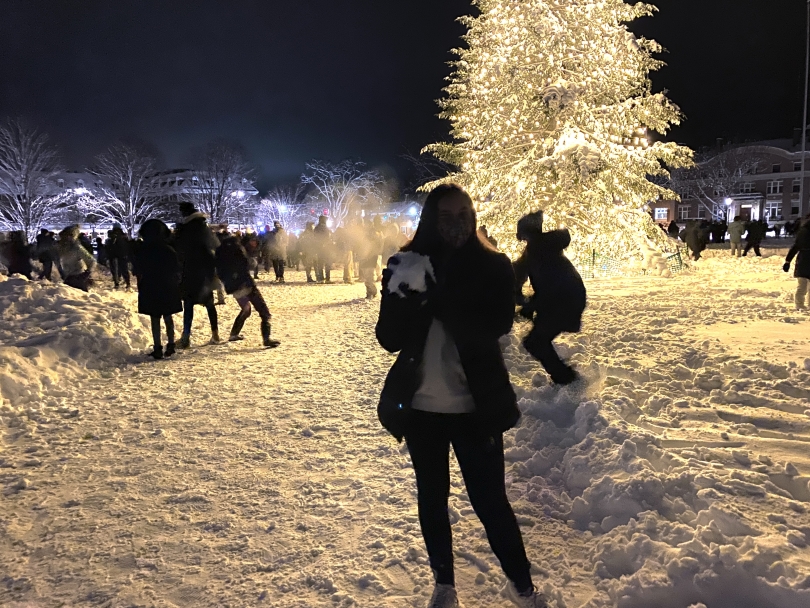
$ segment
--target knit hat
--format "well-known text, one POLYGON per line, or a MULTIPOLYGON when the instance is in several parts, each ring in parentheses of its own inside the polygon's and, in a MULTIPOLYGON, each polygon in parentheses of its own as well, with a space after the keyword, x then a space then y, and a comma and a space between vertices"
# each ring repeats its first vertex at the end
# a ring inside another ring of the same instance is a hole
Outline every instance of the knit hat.
POLYGON ((193 203, 189 202, 181 202, 179 205, 179 210, 182 216, 185 217, 189 216, 197 212, 197 211, 193 203))

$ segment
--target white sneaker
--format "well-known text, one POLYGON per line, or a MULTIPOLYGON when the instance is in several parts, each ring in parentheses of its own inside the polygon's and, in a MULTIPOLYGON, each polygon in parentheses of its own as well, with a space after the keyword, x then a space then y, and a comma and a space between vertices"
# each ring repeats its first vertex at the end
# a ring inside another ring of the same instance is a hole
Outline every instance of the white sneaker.
POLYGON ((513 604, 519 608, 550 608, 546 596, 538 592, 535 587, 529 596, 524 596, 520 595, 514 585, 510 581, 504 590, 504 594, 513 604))
POLYGON ((427 608, 459 608, 459 604, 456 591, 454 586, 445 584, 436 584, 433 594, 427 608))

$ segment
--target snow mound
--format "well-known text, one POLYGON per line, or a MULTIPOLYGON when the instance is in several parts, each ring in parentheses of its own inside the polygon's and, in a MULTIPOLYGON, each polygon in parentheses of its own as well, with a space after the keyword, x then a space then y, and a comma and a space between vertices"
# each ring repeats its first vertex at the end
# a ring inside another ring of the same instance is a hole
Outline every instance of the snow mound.
POLYGON ((65 406, 66 387, 77 380, 92 375, 115 375, 122 364, 134 353, 142 351, 152 342, 147 320, 138 315, 132 303, 109 294, 87 293, 59 284, 29 281, 21 277, 9 278, 0 276, 0 398, 0 421, 5 426, 21 426, 26 418, 35 422, 57 414, 65 416, 75 415, 75 411, 65 406))

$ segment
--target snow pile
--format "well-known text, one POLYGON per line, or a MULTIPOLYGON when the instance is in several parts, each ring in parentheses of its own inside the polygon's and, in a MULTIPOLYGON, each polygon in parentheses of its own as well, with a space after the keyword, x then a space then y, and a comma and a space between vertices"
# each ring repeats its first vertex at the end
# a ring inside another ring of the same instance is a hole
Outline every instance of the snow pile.
POLYGON ((86 293, 60 284, 0 276, 0 400, 0 416, 4 425, 16 426, 22 423, 22 416, 32 420, 41 420, 56 413, 67 416, 75 412, 75 407, 64 405, 65 385, 92 374, 118 374, 117 366, 123 364, 129 356, 146 348, 152 340, 147 321, 136 313, 133 302, 116 298, 113 294, 86 293))
POLYGON ((388 285, 392 293, 404 298, 407 294, 402 291, 403 286, 410 291, 424 293, 428 287, 428 279, 435 281, 435 274, 429 257, 413 252, 402 252, 393 256, 389 262, 389 268, 393 271, 388 285))

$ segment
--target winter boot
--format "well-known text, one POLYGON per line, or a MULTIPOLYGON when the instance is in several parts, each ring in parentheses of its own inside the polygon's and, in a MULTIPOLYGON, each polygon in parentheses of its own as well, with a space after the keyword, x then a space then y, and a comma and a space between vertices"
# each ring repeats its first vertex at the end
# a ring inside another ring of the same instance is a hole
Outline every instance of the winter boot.
POLYGON ((164 353, 164 357, 169 357, 175 354, 176 350, 175 343, 173 342, 169 342, 166 346, 164 353))
POLYGON ((164 358, 164 354, 163 349, 161 345, 157 345, 151 353, 148 355, 157 360, 163 359, 164 358))
POLYGON ((459 608, 459 604, 456 591, 454 586, 446 584, 440 584, 436 583, 433 594, 427 608, 459 608))
POLYGON ((221 342, 221 340, 218 331, 214 330, 213 332, 212 330, 211 344, 217 344, 221 342))
POLYGON ((177 348, 183 350, 190 348, 190 334, 183 333, 181 337, 177 343, 177 348))
POLYGON ((244 337, 238 334, 231 334, 229 337, 228 341, 231 342, 241 341, 244 340, 244 337))
POLYGON ((280 342, 276 340, 271 339, 271 326, 269 321, 262 321, 261 325, 261 329, 263 341, 263 345, 267 348, 274 348, 279 346, 280 342))
POLYGON ((551 608, 544 594, 537 592, 536 588, 532 587, 527 595, 519 593, 514 584, 509 582, 504 590, 504 594, 517 608, 551 608))

